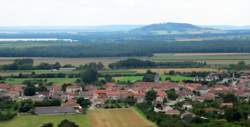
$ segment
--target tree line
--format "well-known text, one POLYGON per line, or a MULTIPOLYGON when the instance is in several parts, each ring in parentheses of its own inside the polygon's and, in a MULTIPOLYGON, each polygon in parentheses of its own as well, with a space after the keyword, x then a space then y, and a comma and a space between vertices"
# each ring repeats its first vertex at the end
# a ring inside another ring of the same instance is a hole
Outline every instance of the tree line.
POLYGON ((125 60, 122 60, 115 63, 110 64, 109 67, 112 69, 122 69, 139 68, 191 68, 202 67, 206 66, 206 63, 196 62, 155 62, 147 60, 133 59, 129 59, 125 60))

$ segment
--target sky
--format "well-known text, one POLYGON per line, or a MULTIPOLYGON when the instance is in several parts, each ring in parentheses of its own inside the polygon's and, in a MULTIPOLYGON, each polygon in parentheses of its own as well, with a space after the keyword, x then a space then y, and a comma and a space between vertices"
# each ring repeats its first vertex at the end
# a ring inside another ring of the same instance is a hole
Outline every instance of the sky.
POLYGON ((246 25, 250 25, 250 0, 0 0, 0 26, 84 26, 130 24, 147 24, 158 23, 173 22, 190 23, 198 25, 235 25, 239 26, 246 25))

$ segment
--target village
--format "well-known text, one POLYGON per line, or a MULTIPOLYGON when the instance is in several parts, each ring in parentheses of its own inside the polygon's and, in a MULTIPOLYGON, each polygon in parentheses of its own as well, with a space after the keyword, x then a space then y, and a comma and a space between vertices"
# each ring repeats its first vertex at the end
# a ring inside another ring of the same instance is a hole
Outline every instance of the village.
MULTIPOLYGON (((0 85, 0 96, 6 98, 16 101, 29 99, 35 102, 52 99, 57 99, 62 101, 61 106, 49 106, 35 107, 33 111, 34 115, 47 115, 70 114, 77 114, 83 112, 88 109, 91 110, 101 108, 128 108, 129 106, 124 105, 117 107, 107 106, 107 101, 112 100, 123 100, 130 97, 137 103, 142 103, 147 101, 147 93, 150 91, 155 91, 156 93, 155 99, 152 99, 154 107, 154 112, 162 112, 171 116, 178 116, 179 118, 192 117, 198 115, 191 111, 194 107, 193 102, 198 102, 202 103, 206 101, 211 102, 215 101, 219 103, 219 108, 209 107, 202 108, 202 111, 206 113, 213 113, 224 114, 224 109, 233 108, 235 103, 228 101, 222 99, 221 95, 233 94, 236 97, 243 102, 248 102, 250 95, 250 72, 241 72, 237 78, 233 76, 229 77, 224 77, 220 80, 218 80, 225 72, 210 73, 207 77, 203 78, 195 77, 194 80, 198 83, 191 83, 164 81, 155 80, 155 82, 137 82, 131 85, 112 83, 114 82, 108 82, 101 87, 101 88, 94 85, 87 85, 83 87, 79 84, 70 84, 63 90, 61 85, 56 85, 48 86, 48 92, 36 92, 34 96, 24 96, 24 90, 25 86, 21 85, 16 85, 14 86, 2 83, 0 85), (83 98, 90 101, 89 107, 81 107, 81 105, 77 103, 77 98, 83 98), (197 82, 203 80, 210 81, 216 80, 216 84, 211 86, 206 85, 197 82)), ((203 116, 198 116, 203 119, 208 119, 203 116)), ((250 114, 248 114, 248 118, 250 121, 250 114)))

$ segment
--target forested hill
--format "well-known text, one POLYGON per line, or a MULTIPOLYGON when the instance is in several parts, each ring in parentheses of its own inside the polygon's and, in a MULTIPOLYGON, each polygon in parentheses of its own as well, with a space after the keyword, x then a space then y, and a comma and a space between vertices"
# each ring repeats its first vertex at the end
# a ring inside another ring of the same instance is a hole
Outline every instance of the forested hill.
POLYGON ((215 32, 217 31, 218 32, 222 30, 218 30, 209 28, 205 28, 201 27, 186 23, 162 23, 160 24, 155 24, 149 25, 131 30, 132 33, 156 33, 154 32, 163 33, 170 33, 175 34, 186 33, 191 32, 189 33, 198 32, 202 32, 200 33, 212 31, 215 32))

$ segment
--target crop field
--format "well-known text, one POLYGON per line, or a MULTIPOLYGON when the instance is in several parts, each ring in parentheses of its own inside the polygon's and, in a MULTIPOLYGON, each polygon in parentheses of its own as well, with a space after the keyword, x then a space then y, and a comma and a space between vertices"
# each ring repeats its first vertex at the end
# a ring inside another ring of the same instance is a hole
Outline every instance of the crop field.
POLYGON ((0 127, 39 127, 43 124, 45 123, 52 122, 53 123, 55 127, 57 127, 57 126, 62 120, 67 119, 74 122, 81 127, 91 127, 88 119, 87 115, 57 115, 39 116, 31 115, 21 116, 19 115, 12 120, 3 122, 0 122, 0 127))
POLYGON ((167 53, 164 53, 160 54, 154 54, 154 56, 150 58, 151 60, 161 62, 181 61, 193 61, 202 62, 206 61, 209 64, 234 64, 240 61, 244 61, 248 63, 250 63, 250 53, 179 53, 173 54, 167 53))
POLYGON ((156 125, 150 122, 143 117, 132 109, 101 109, 99 110, 92 110, 88 112, 88 114, 90 121, 92 127, 156 127, 156 125))

